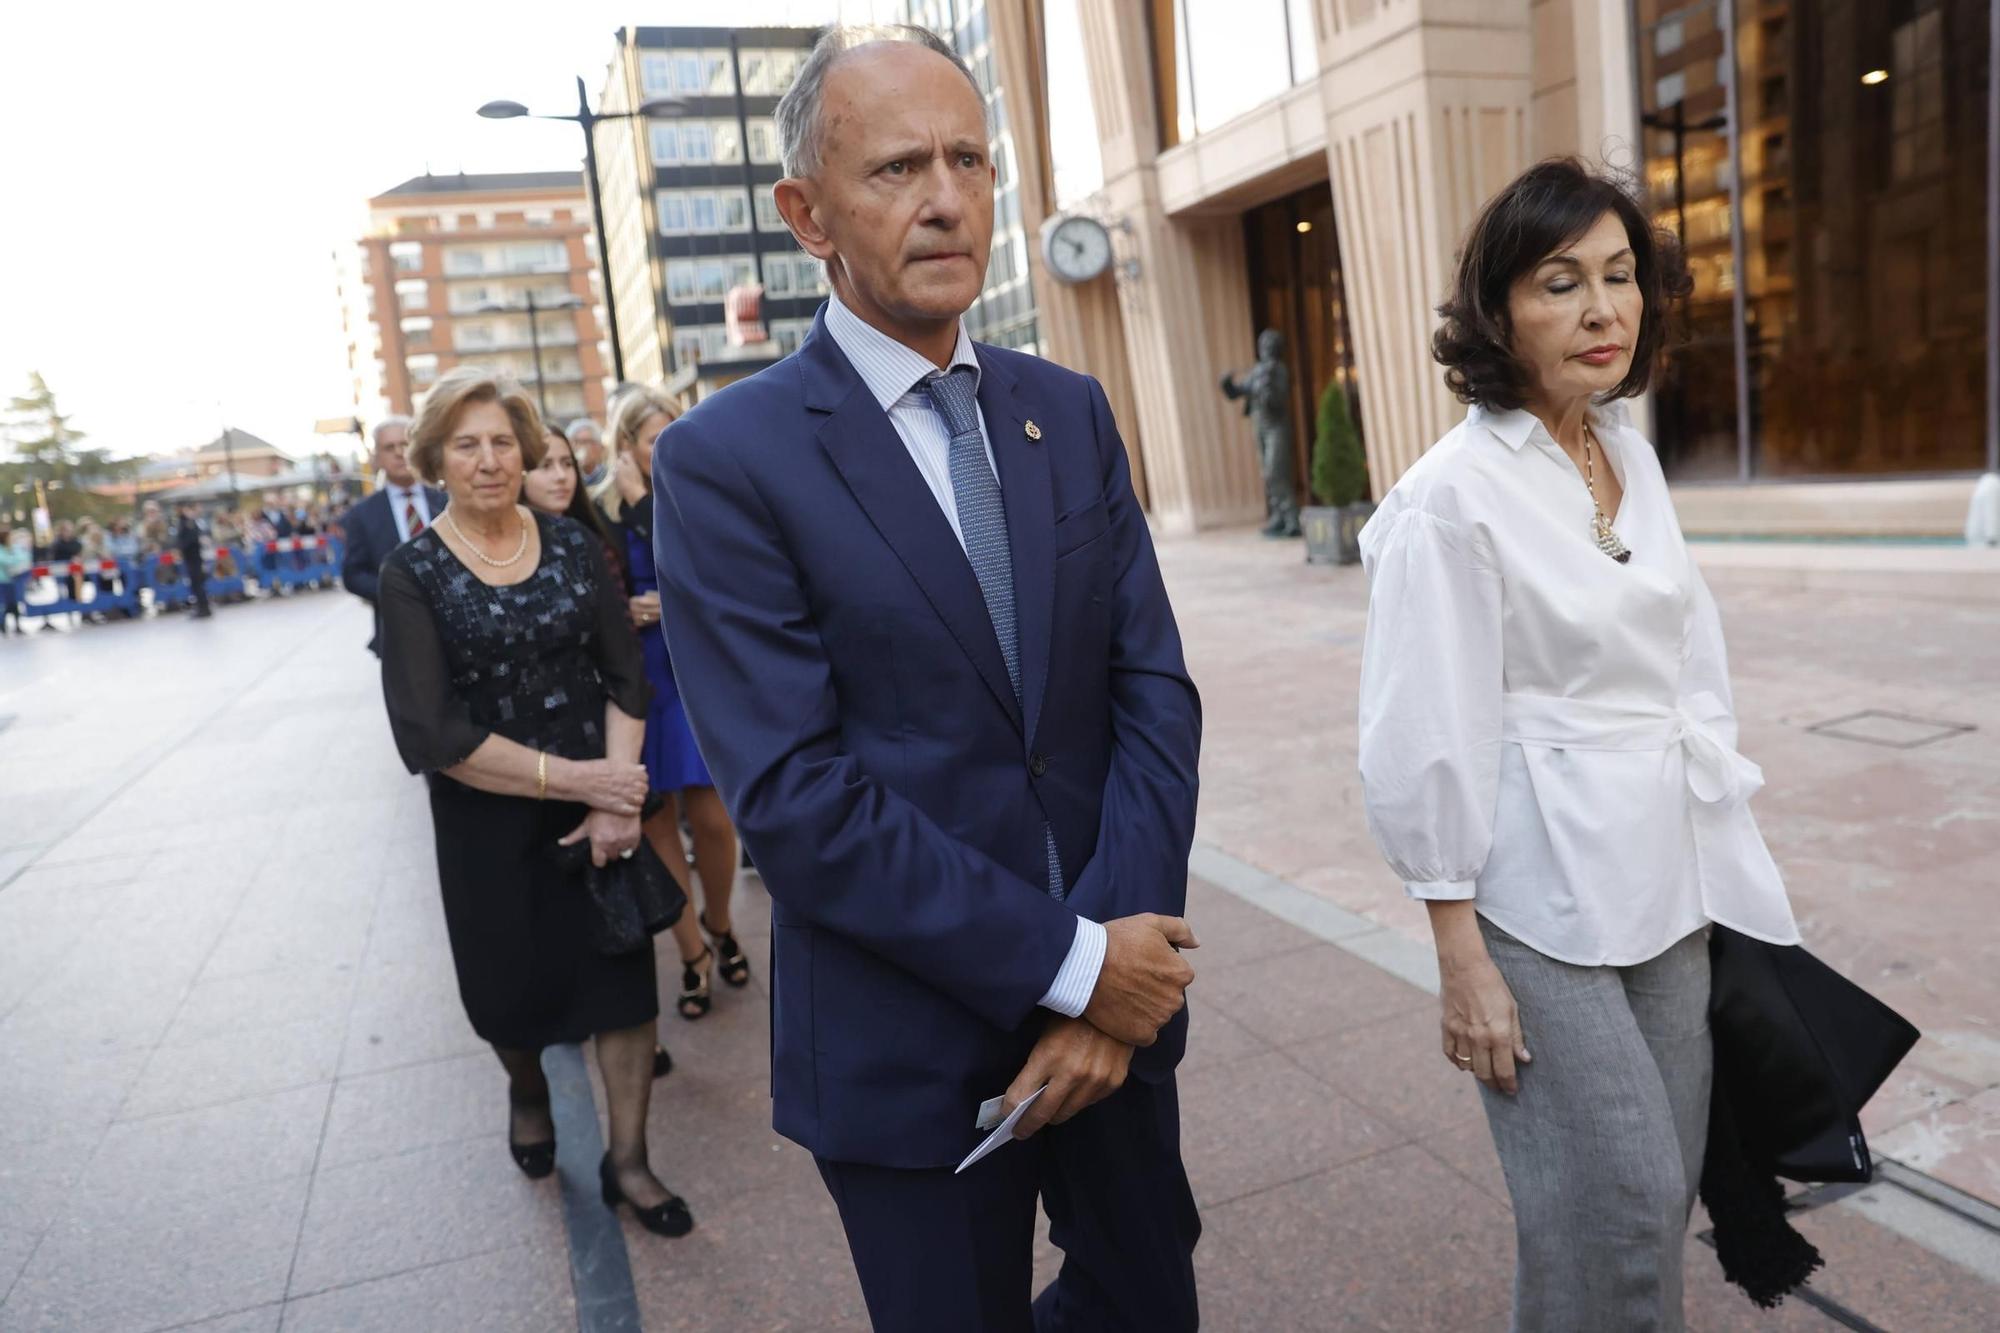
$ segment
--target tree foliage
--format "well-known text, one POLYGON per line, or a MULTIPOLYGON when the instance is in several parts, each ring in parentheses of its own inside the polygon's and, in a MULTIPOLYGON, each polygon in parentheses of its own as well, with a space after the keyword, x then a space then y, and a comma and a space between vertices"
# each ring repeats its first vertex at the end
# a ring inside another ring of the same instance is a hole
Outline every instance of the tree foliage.
POLYGON ((27 392, 10 398, 0 430, 10 448, 9 456, 0 457, 0 511, 26 511, 32 504, 32 487, 40 481, 54 518, 119 511, 123 506, 89 494, 89 488, 132 473, 137 460, 114 460, 105 449, 83 447, 86 437, 59 408, 54 392, 39 372, 30 372, 27 392))
POLYGON ((1337 377, 1328 386, 1320 399, 1311 469, 1311 488, 1319 503, 1335 507, 1343 507, 1366 499, 1368 487, 1366 463, 1358 434, 1349 412, 1345 391, 1337 377))

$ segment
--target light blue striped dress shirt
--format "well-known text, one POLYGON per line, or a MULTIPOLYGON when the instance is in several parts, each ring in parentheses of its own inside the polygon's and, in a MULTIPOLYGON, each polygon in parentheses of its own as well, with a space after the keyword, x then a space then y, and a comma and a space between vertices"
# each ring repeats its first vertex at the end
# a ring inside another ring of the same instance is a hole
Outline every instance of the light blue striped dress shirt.
MULTIPOLYGON (((920 382, 939 369, 928 358, 872 327, 831 295, 826 308, 826 326, 830 336, 884 410, 963 549, 964 541, 949 472, 950 432, 920 382)), ((1108 937, 1102 925, 1079 916, 1071 950, 1039 1004, 1071 1017, 1082 1014, 1095 987, 1105 954, 1108 937)), ((971 340, 961 321, 956 345, 948 368, 971 367, 976 385, 980 371, 971 340)), ((982 412, 979 419, 989 467, 994 467, 991 444, 982 412)))

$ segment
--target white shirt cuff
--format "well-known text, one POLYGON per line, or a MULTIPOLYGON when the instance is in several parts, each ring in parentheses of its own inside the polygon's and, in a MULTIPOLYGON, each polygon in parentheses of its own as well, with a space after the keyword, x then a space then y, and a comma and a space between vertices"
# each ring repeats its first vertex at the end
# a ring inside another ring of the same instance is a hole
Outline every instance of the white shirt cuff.
POLYGON ((1460 881, 1434 881, 1430 882, 1406 881, 1406 891, 1411 898, 1419 900, 1469 900, 1475 897, 1475 880, 1460 881))
POLYGON ((1053 982, 1039 1002, 1041 1006, 1068 1017, 1078 1017, 1083 1013, 1094 991, 1106 954, 1108 935, 1103 925, 1079 916, 1072 945, 1053 982))

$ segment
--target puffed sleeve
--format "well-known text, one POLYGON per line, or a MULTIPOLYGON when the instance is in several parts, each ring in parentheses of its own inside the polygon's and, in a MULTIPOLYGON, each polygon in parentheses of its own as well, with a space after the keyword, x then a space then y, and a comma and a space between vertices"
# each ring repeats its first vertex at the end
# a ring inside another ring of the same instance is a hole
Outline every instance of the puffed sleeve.
POLYGON ((413 575, 393 556, 382 568, 377 594, 381 626, 379 641, 384 695, 393 735, 402 761, 413 774, 446 770, 468 757, 491 734, 474 723, 463 701, 452 690, 446 653, 429 600, 413 575))
POLYGON ((1363 533, 1370 594, 1360 689, 1359 752, 1367 821, 1372 835, 1414 899, 1470 899, 1491 848, 1501 749, 1502 587, 1500 574, 1458 526, 1418 508, 1388 514, 1386 529, 1363 533))
MULTIPOLYGON (((629 717, 645 719, 651 698, 651 687, 646 677, 643 650, 629 616, 629 608, 622 579, 609 566, 600 542, 593 539, 579 543, 577 549, 590 570, 591 581, 595 590, 596 630, 593 639, 598 668, 610 700, 629 717)), ((660 633, 658 626, 648 632, 660 633)))

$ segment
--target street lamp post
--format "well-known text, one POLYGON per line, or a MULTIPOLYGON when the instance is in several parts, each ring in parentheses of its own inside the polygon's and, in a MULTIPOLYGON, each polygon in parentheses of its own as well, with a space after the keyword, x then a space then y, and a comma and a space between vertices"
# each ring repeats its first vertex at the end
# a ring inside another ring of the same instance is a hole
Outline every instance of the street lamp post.
POLYGON ((557 115, 531 113, 522 103, 504 100, 490 101, 478 108, 477 115, 491 119, 529 118, 568 121, 578 125, 584 136, 586 176, 596 237, 607 330, 616 381, 626 379, 612 287, 611 266, 595 147, 594 128, 599 122, 670 115, 683 110, 685 103, 673 98, 649 99, 633 112, 593 113, 588 103, 584 78, 576 76, 577 109, 574 113, 557 115))
MULTIPOLYGON (((528 318, 531 352, 538 409, 546 423, 548 416, 537 316, 540 311, 572 311, 584 304, 573 295, 549 305, 538 305, 532 290, 524 293, 528 318)), ((477 308, 473 313, 486 314, 512 313, 515 308, 504 304, 489 304, 477 308)))

